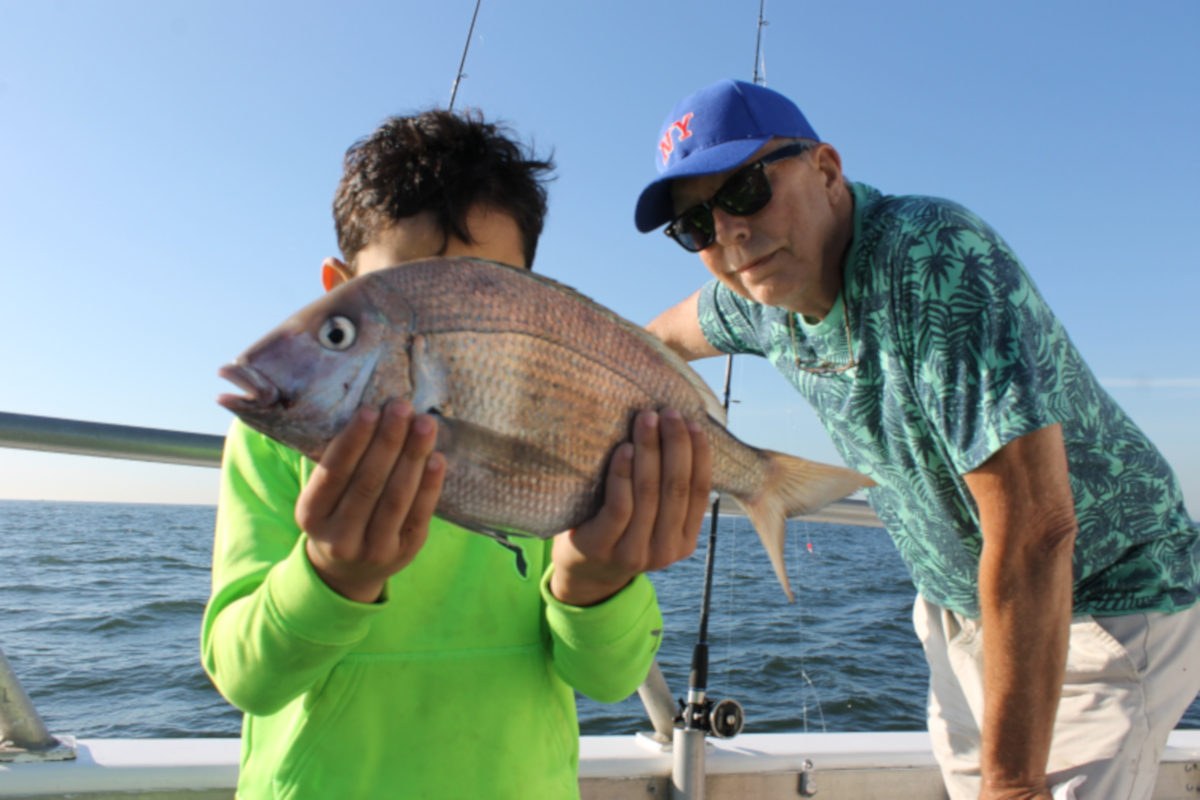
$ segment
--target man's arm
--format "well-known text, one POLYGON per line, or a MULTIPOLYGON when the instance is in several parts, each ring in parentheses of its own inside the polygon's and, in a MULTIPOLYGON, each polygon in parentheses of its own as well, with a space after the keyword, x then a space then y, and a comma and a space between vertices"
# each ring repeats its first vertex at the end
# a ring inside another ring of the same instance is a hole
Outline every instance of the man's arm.
POLYGON ((648 330, 659 338, 687 361, 721 355, 722 353, 710 344, 704 335, 700 326, 698 314, 699 289, 688 298, 661 314, 647 326, 648 330))
POLYGON ((1076 522, 1061 426, 1055 423, 1006 444, 977 469, 963 476, 979 508, 983 542, 979 573, 984 655, 984 710, 981 759, 982 777, 981 800, 1050 800, 1046 780, 1046 768, 1064 673, 1072 611, 1072 562, 1076 522))

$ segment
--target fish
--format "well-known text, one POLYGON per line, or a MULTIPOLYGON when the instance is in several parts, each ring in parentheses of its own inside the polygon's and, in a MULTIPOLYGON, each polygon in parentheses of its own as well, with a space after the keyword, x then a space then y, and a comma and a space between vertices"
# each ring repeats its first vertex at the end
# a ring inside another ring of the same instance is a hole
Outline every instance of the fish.
POLYGON ((684 360, 654 335, 567 286, 523 269, 472 258, 431 258, 372 272, 350 279, 289 318, 217 373, 246 394, 223 394, 217 401, 250 427, 318 462, 327 445, 363 404, 379 407, 394 399, 409 399, 417 412, 434 415, 439 425, 435 449, 445 456, 446 472, 436 515, 463 528, 504 540, 513 535, 546 538, 577 527, 601 508, 608 465, 615 448, 630 439, 633 421, 641 410, 672 407, 704 429, 713 455, 712 488, 737 500, 758 533, 786 595, 794 602, 784 567, 785 519, 812 511, 874 483, 858 472, 748 445, 727 430, 725 410, 710 387, 684 360))

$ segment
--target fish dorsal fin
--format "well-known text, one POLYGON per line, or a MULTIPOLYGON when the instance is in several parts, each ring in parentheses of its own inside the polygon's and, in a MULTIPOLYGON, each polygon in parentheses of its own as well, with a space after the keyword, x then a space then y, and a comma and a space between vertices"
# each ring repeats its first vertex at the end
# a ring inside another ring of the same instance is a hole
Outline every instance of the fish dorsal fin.
POLYGON ((477 261, 516 272, 566 295, 593 309, 635 335, 661 355, 667 363, 684 377, 700 396, 710 417, 724 427, 727 423, 727 414, 716 394, 704 380, 686 361, 655 335, 629 321, 569 286, 550 278, 505 264, 479 259, 464 258, 463 261, 477 261))

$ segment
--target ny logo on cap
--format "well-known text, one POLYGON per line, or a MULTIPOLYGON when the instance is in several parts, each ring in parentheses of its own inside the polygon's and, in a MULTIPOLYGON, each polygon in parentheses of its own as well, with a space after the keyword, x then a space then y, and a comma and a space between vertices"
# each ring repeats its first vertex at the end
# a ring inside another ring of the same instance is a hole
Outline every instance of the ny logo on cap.
POLYGON ((659 143, 659 148, 661 152, 664 165, 668 162, 670 156, 674 149, 674 143, 672 139, 672 133, 678 129, 679 134, 678 138, 681 141, 690 137, 692 133, 689 129, 690 122, 693 116, 693 112, 689 112, 680 119, 672 123, 663 136, 659 143))

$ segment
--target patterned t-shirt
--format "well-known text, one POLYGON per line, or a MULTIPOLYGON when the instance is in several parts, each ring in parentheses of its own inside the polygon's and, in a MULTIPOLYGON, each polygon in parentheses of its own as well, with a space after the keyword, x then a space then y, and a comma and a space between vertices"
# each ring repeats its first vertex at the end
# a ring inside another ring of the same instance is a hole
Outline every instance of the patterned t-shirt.
POLYGON ((920 593, 928 600, 972 618, 979 618, 977 579, 982 542, 977 508, 962 475, 975 469, 1006 443, 1054 423, 1062 423, 1079 531, 1074 553, 1074 613, 1108 615, 1151 611, 1172 612, 1192 606, 1200 592, 1200 533, 1187 514, 1178 482, 1163 457, 1096 380, 1009 246, 982 220, 956 203, 934 198, 883 196, 870 186, 851 184, 855 203, 853 240, 844 267, 844 288, 829 316, 813 326, 784 310, 747 301, 713 280, 701 291, 698 312, 707 341, 723 352, 756 354, 768 358, 814 407, 847 464, 875 480, 868 499, 892 536, 920 593), (796 362, 850 364, 850 347, 857 365, 846 371, 821 374, 797 369, 796 362))

